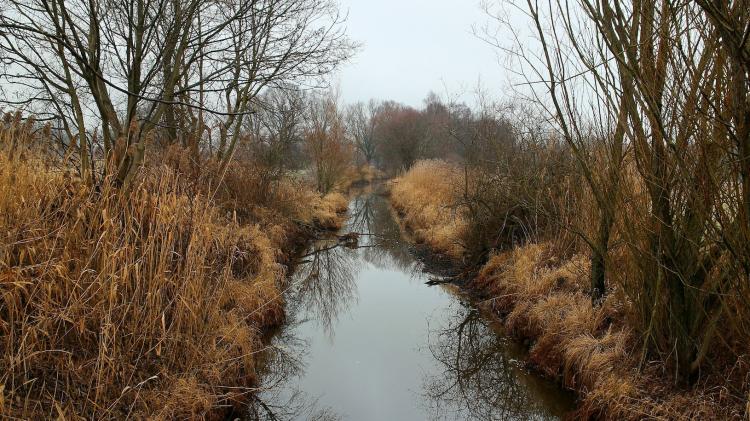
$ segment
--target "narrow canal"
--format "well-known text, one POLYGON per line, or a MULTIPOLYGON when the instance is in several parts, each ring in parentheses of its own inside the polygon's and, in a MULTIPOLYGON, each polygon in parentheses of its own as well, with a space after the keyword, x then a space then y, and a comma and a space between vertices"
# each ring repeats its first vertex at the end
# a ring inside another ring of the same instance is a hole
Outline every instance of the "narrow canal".
POLYGON ((495 420, 558 419, 573 407, 573 398, 553 384, 527 372, 521 363, 522 351, 451 286, 429 286, 424 283, 431 278, 402 237, 385 198, 372 192, 362 192, 350 204, 348 223, 339 234, 360 233, 358 245, 346 247, 338 237, 319 241, 310 248, 289 279, 289 288, 286 294, 288 321, 273 337, 264 365, 263 388, 254 407, 255 415, 263 419, 321 420, 495 420))

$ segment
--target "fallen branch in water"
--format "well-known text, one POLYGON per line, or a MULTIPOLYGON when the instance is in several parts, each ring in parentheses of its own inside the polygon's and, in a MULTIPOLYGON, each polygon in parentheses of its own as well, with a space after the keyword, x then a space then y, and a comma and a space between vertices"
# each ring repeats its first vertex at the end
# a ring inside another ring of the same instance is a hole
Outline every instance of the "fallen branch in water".
POLYGON ((456 276, 452 276, 448 277, 444 277, 442 278, 430 277, 429 279, 425 284, 425 285, 432 286, 452 283, 455 282, 458 277, 456 276))

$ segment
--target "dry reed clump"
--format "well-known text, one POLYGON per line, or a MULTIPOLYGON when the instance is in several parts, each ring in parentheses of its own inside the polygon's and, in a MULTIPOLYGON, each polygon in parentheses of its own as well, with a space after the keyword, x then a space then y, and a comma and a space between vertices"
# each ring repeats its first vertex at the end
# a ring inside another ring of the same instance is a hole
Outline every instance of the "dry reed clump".
POLYGON ((316 226, 325 229, 332 230, 336 230, 341 228, 343 224, 343 220, 340 215, 348 210, 348 200, 343 194, 336 192, 326 194, 326 195, 311 202, 311 207, 312 213, 311 222, 316 226))
POLYGON ((495 310, 505 314, 518 305, 519 301, 525 301, 546 297, 553 293, 578 294, 585 290, 587 283, 586 279, 589 263, 585 256, 577 255, 571 259, 563 262, 558 262, 556 257, 551 254, 547 245, 530 244, 525 246, 491 256, 474 281, 474 286, 492 296, 492 305, 495 310))
MULTIPOLYGON (((283 225, 240 223, 236 213, 216 204, 207 194, 166 165, 144 169, 137 183, 125 192, 105 184, 100 190, 91 189, 66 173, 42 166, 30 153, 21 154, 0 148, 0 352, 0 414, 22 418, 62 418, 117 419, 127 417, 164 419, 210 417, 244 401, 257 383, 254 357, 259 349, 260 332, 284 319, 283 301, 279 287, 285 271, 277 262, 285 235, 283 225)), ((326 211, 341 208, 342 197, 319 199, 326 211)))
POLYGON ((347 177, 350 181, 350 185, 356 185, 369 184, 376 180, 384 177, 384 173, 372 165, 368 163, 351 168, 351 174, 347 177))
POLYGON ((418 161, 406 174, 391 182, 391 199, 394 207, 402 217, 402 222, 417 242, 426 244, 435 251, 456 259, 462 258, 466 249, 462 243, 467 229, 467 223, 460 213, 448 207, 451 203, 456 203, 457 193, 457 185, 460 175, 458 168, 446 162, 438 160, 418 161))
POLYGON ((277 194, 281 203, 285 202, 290 204, 286 210, 287 218, 298 225, 325 230, 336 230, 341 228, 345 219, 342 215, 348 210, 348 199, 342 194, 338 192, 331 192, 322 197, 313 191, 305 188, 301 182, 293 180, 287 180, 279 185, 277 194))
MULTIPOLYGON (((287 174, 280 174, 277 169, 269 168, 263 163, 256 162, 251 159, 231 161, 226 170, 222 171, 218 163, 210 160, 197 164, 186 149, 175 146, 169 148, 163 157, 156 164, 164 163, 185 175, 193 182, 196 188, 212 198, 215 204, 230 218, 244 224, 249 223, 257 224, 273 239, 275 244, 286 244, 299 236, 299 230, 304 228, 325 229, 339 229, 344 220, 342 213, 347 210, 348 200, 338 192, 346 189, 344 187, 323 197, 313 189, 309 180, 287 174)), ((344 178, 343 184, 352 178, 344 178)))
POLYGON ((742 417, 721 395, 721 391, 707 392, 701 387, 685 392, 676 391, 672 384, 663 379, 663 364, 654 364, 653 368, 639 372, 634 335, 627 326, 624 315, 627 303, 616 290, 611 292, 601 306, 593 307, 586 291, 589 268, 586 256, 576 255, 568 260, 561 261, 552 256, 552 247, 547 244, 530 244, 491 257, 471 286, 490 297, 485 304, 502 315, 509 331, 531 343, 529 362, 544 374, 561 379, 566 386, 581 392, 581 404, 575 416, 582 418, 627 419, 710 419, 714 417, 736 419, 742 417))

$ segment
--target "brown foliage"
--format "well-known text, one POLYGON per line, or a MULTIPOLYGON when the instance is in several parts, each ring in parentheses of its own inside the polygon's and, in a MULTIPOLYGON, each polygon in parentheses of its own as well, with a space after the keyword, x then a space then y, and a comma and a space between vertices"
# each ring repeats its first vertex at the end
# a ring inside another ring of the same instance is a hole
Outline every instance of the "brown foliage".
MULTIPOLYGON (((252 195, 229 202, 229 194, 208 194, 214 191, 171 166, 155 164, 144 169, 130 190, 120 190, 107 183, 98 189, 89 187, 74 176, 39 163, 37 150, 17 147, 19 142, 32 143, 39 134, 17 122, 0 128, 0 298, 0 379, 3 415, 25 418, 76 417, 107 419, 127 417, 180 418, 207 417, 245 401, 257 384, 254 355, 259 351, 259 333, 285 318, 280 290, 285 268, 277 263, 291 223, 279 217, 285 210, 254 209, 251 213, 252 195)), ((287 218, 312 222, 317 218, 335 226, 334 215, 342 208, 340 196, 322 199, 307 188, 281 186, 279 195, 320 204, 305 213, 287 214, 287 218)), ((226 187, 231 194, 234 174, 230 168, 226 187)))
MULTIPOLYGON (((747 358, 717 347, 709 354, 712 367, 704 370, 700 379, 691 388, 677 387, 668 363, 658 358, 643 359, 639 301, 630 296, 639 288, 643 288, 631 265, 639 265, 639 257, 631 254, 624 237, 633 234, 632 219, 646 213, 641 206, 648 206, 643 187, 631 165, 623 169, 623 193, 631 198, 620 210, 612 235, 613 245, 608 276, 614 280, 604 301, 593 307, 589 298, 591 265, 585 244, 575 244, 574 238, 554 230, 539 230, 529 238, 536 241, 510 249, 498 248, 483 267, 471 287, 488 297, 486 304, 502 316, 509 331, 531 342, 529 360, 538 370, 552 377, 560 377, 565 385, 581 392, 582 400, 577 416, 616 419, 639 419, 643 417, 670 419, 687 419, 719 417, 738 419, 743 414, 748 384, 747 358)), ((440 161, 423 161, 392 184, 391 193, 393 205, 417 240, 424 242, 440 253, 450 249, 451 245, 466 244, 471 237, 471 227, 486 229, 460 209, 465 175, 457 167, 440 161)), ((547 217, 554 216, 559 224, 569 224, 570 230, 586 226, 575 219, 585 221, 594 206, 584 190, 560 183, 540 203, 541 210, 551 207, 558 213, 542 213, 547 217)), ((726 296, 738 321, 746 307, 726 296)), ((466 256, 467 247, 452 249, 457 256, 466 256)), ((726 337, 732 337, 732 325, 721 330, 726 337)), ((735 337, 733 346, 739 346, 741 337, 735 337)), ((506 185, 499 183, 493 187, 502 190, 506 185)), ((575 172, 567 175, 575 180, 575 172)))

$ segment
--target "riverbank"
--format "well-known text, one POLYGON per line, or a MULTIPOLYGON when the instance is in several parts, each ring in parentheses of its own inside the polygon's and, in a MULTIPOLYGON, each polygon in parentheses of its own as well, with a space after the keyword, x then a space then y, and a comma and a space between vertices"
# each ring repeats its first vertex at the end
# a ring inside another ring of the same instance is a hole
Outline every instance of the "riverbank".
MULTIPOLYGON (((662 362, 645 360, 627 317, 628 300, 619 290, 610 291, 601 306, 593 307, 587 291, 590 267, 585 255, 575 253, 565 256, 559 255, 550 243, 522 245, 510 250, 492 254, 478 270, 478 275, 463 286, 501 320, 507 332, 525 343, 529 348, 527 364, 542 374, 555 379, 579 394, 578 410, 572 416, 577 419, 743 419, 747 417, 746 396, 738 396, 730 392, 727 384, 743 385, 744 362, 739 360, 737 370, 718 370, 714 373, 707 373, 689 389, 674 385, 662 362)), ((418 167, 390 184, 390 199, 403 227, 411 233, 414 240, 429 247, 441 255, 449 256, 456 265, 465 265, 467 261, 465 240, 468 223, 456 204, 461 201, 455 192, 461 189, 458 171, 447 164, 429 163, 430 168, 418 167)))
POLYGON ((572 408, 572 397, 554 384, 528 372, 518 361, 517 349, 506 338, 495 333, 493 324, 452 285, 429 286, 424 284, 434 276, 441 277, 442 269, 423 261, 404 237, 387 200, 374 189, 353 189, 348 219, 339 235, 349 232, 361 233, 357 247, 342 244, 338 235, 323 238, 309 247, 289 278, 286 293, 287 319, 270 340, 267 369, 262 376, 264 392, 259 395, 257 411, 268 419, 332 419, 379 420, 464 419, 468 420, 511 419, 556 420, 572 408))
POLYGON ((286 318, 281 288, 290 254, 320 229, 337 229, 342 223, 348 200, 339 192, 321 196, 301 180, 287 177, 273 184, 271 193, 256 194, 254 172, 234 163, 219 177, 208 161, 201 167, 184 168, 173 156, 144 167, 128 190, 108 185, 89 187, 64 168, 55 168, 53 158, 38 156, 36 151, 15 149, 0 151, 0 330, 3 336, 0 364, 0 414, 12 418, 119 419, 128 417, 162 419, 219 418, 233 407, 243 407, 259 383, 254 356, 262 349, 261 334, 286 318))

